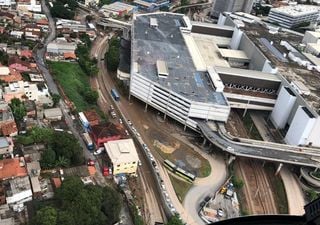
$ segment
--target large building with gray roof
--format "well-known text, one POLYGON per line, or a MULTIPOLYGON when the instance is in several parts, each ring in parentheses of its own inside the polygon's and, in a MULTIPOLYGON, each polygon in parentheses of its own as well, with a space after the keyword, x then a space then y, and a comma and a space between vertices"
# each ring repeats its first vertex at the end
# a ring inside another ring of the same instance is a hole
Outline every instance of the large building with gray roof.
POLYGON ((196 122, 191 118, 198 118, 210 120, 226 121, 229 115, 230 107, 222 91, 218 92, 208 72, 197 69, 195 60, 190 52, 192 49, 188 48, 184 35, 190 33, 192 26, 188 18, 181 14, 163 13, 153 13, 155 14, 135 15, 132 30, 132 57, 130 88, 130 94, 188 126, 196 127, 196 122))

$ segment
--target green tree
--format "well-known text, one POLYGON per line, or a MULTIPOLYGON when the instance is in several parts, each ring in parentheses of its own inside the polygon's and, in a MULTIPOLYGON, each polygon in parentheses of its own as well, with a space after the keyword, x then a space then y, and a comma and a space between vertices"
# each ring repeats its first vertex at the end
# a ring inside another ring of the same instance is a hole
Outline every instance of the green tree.
POLYGON ((183 223, 177 214, 176 214, 169 219, 167 224, 165 225, 183 225, 183 223))
POLYGON ((67 0, 67 3, 70 9, 73 11, 78 7, 78 2, 74 0, 67 0))
POLYGON ((53 138, 53 133, 54 133, 52 129, 47 128, 33 127, 29 132, 30 137, 34 140, 35 143, 42 143, 47 144, 51 143, 51 142, 53 138))
POLYGON ((110 0, 100 0, 99 4, 100 6, 107 5, 111 4, 113 2, 110 0))
POLYGON ((9 57, 7 53, 3 51, 0 50, 0 63, 3 65, 8 66, 8 61, 9 57))
POLYGON ((53 17, 55 17, 65 19, 73 19, 75 14, 74 11, 71 11, 64 7, 64 5, 60 2, 55 2, 54 4, 53 2, 53 7, 50 8, 50 11, 53 17))
POLYGON ((55 107, 56 105, 57 107, 57 105, 59 102, 61 98, 59 94, 52 94, 52 99, 55 107))
POLYGON ((95 19, 94 18, 92 15, 87 15, 85 19, 86 19, 86 21, 90 23, 91 22, 95 19))
POLYGON ((84 92, 83 91, 83 95, 86 101, 91 104, 96 104, 97 101, 99 96, 97 91, 95 91, 90 88, 86 88, 84 92))
POLYGON ((70 162, 68 158, 67 160, 67 158, 63 156, 59 156, 55 163, 55 166, 58 167, 66 167, 70 165, 70 162))
POLYGON ((13 115, 14 115, 15 120, 19 122, 23 120, 24 116, 26 116, 26 109, 24 105, 21 101, 21 100, 17 98, 14 98, 10 101, 12 102, 8 105, 11 107, 13 115))
POLYGON ((109 187, 104 187, 103 192, 103 199, 104 199, 102 203, 102 211, 106 216, 108 218, 108 222, 107 225, 111 225, 118 221, 119 219, 119 215, 121 208, 121 199, 118 193, 114 190, 109 187))
POLYGON ((42 153, 40 163, 41 167, 46 168, 46 169, 54 167, 56 159, 56 155, 55 151, 54 151, 50 148, 47 149, 42 153))
POLYGON ((62 156, 69 160, 72 165, 78 165, 82 164, 84 160, 83 157, 83 152, 81 147, 76 139, 73 135, 69 134, 66 132, 54 132, 53 139, 50 145, 55 152, 57 156, 58 157, 62 156))
POLYGON ((57 223, 57 211, 55 208, 48 206, 47 206, 37 211, 36 215, 31 224, 38 225, 56 225, 57 223))

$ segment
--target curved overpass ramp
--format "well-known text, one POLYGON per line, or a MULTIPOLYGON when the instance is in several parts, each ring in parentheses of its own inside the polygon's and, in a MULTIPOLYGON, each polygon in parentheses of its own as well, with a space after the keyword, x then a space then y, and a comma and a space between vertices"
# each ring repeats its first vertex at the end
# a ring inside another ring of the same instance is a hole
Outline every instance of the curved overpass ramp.
POLYGON ((232 139, 232 136, 227 134, 224 128, 220 125, 216 126, 211 122, 197 120, 199 128, 206 139, 223 150, 233 155, 264 160, 297 165, 303 166, 314 167, 319 167, 320 163, 320 151, 316 149, 310 148, 299 148, 295 146, 284 145, 267 142, 257 141, 249 139, 232 139), (212 127, 215 126, 215 129, 212 127))

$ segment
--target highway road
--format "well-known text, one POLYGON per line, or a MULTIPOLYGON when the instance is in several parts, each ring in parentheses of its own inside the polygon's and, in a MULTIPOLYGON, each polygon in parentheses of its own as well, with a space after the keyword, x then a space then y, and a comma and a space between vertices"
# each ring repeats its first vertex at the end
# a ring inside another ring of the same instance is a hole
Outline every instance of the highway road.
MULTIPOLYGON (((141 161, 142 165, 138 170, 139 175, 142 183, 145 197, 145 207, 146 211, 145 215, 145 219, 148 224, 152 225, 156 222, 166 222, 166 217, 161 202, 160 197, 161 193, 158 193, 158 190, 156 186, 156 181, 151 172, 149 171, 154 168, 150 168, 147 162, 145 155, 141 152, 138 146, 138 154, 141 161)), ((110 94, 110 90, 114 87, 113 85, 113 81, 108 72, 102 59, 108 47, 107 42, 108 40, 106 35, 104 38, 98 38, 95 42, 92 49, 91 54, 92 56, 96 56, 98 63, 99 72, 98 76, 94 78, 97 89, 99 93, 100 99, 106 108, 108 108, 110 104, 113 104, 110 94)), ((117 103, 117 106, 123 114, 125 118, 123 118, 124 120, 130 118, 130 116, 125 109, 126 106, 120 102, 117 103)), ((118 116, 120 115, 118 112, 118 116)))
POLYGON ((295 147, 292 146, 282 145, 277 144, 277 148, 273 145, 269 146, 267 142, 256 142, 251 139, 252 143, 246 143, 238 142, 234 141, 228 137, 226 133, 218 128, 218 131, 213 130, 206 121, 197 120, 198 126, 204 135, 208 140, 222 149, 234 155, 270 161, 279 162, 298 165, 307 166, 320 167, 320 153, 313 150, 308 151, 306 150, 301 151, 297 150, 291 150, 295 147))

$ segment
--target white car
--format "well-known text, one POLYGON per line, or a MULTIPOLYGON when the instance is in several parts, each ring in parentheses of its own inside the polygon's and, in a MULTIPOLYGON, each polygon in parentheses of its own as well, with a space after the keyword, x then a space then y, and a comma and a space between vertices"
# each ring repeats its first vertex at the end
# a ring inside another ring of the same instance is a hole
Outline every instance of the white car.
POLYGON ((125 130, 126 137, 127 136, 129 136, 129 134, 128 130, 125 130))
POLYGON ((121 117, 119 120, 120 125, 121 124, 123 123, 121 117))
POLYGON ((234 152, 234 148, 230 146, 228 146, 227 149, 229 151, 234 152))
POLYGON ((96 150, 93 154, 95 155, 99 155, 105 150, 104 147, 100 147, 100 148, 96 150))
POLYGON ((142 164, 140 160, 138 162, 139 167, 140 166, 142 166, 142 164))

